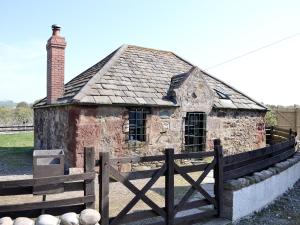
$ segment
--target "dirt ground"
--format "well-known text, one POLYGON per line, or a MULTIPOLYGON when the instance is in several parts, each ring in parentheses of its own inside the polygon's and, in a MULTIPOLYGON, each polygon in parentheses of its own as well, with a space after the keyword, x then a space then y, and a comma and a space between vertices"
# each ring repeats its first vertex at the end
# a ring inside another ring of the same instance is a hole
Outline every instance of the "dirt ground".
POLYGON ((235 225, 274 225, 300 225, 300 179, 294 186, 294 187, 287 192, 273 203, 261 211, 249 217, 245 218, 234 224, 235 225))
MULTIPOLYGON (((32 159, 30 156, 33 152, 27 152, 19 155, 14 153, 14 156, 7 158, 14 158, 14 160, 0 160, 2 166, 0 172, 0 180, 28 179, 32 178, 32 159)), ((129 190, 120 183, 110 183, 110 216, 116 216, 123 208, 134 196, 129 190)), ((164 207, 165 204, 164 199, 164 188, 165 182, 164 177, 161 177, 146 194, 151 199, 160 207, 164 207)), ((19 195, 17 196, 0 196, 0 203, 13 204, 33 202, 37 202, 42 201, 42 196, 24 195, 19 195)), ((189 183, 184 180, 180 175, 175 175, 175 205, 180 200, 190 187, 189 183)), ((67 192, 59 194, 47 195, 47 200, 65 199, 75 197, 83 196, 83 192, 79 191, 74 192, 67 192)), ((204 181, 203 187, 213 196, 213 184, 214 180, 212 170, 204 181)), ((140 200, 130 212, 148 209, 150 209, 146 204, 141 201, 140 200)), ((139 180, 133 181, 131 182, 140 189, 150 180, 148 179, 143 179, 139 180)), ((96 178, 95 192, 96 194, 96 207, 98 210, 98 200, 99 186, 96 178)), ((194 200, 203 198, 201 194, 195 193, 189 200, 194 200)), ((195 181, 201 174, 200 172, 190 174, 195 181)), ((2 151, 2 156, 10 155, 7 151, 2 151)), ((184 212, 188 214, 192 212, 184 212)), ((140 221, 138 225, 142 225, 140 221)))

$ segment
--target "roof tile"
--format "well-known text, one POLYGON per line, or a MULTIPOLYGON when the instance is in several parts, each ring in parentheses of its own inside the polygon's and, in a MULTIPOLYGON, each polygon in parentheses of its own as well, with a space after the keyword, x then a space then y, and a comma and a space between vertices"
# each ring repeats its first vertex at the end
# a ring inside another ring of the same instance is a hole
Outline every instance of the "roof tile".
MULTIPOLYGON (((173 102, 163 99, 171 88, 180 85, 184 80, 184 75, 194 66, 171 52, 145 48, 130 45, 121 47, 99 62, 73 79, 65 85, 65 92, 63 97, 58 100, 62 103, 76 101, 88 103, 107 104, 117 104, 160 105, 165 105, 174 106, 173 102)), ((215 92, 215 107, 220 108, 235 108, 266 110, 265 107, 220 80, 202 71, 204 78, 211 89, 216 89, 229 95, 231 102, 219 99, 218 95, 215 92)), ((46 98, 37 103, 35 106, 46 104, 46 98)))
POLYGON ((95 103, 102 104, 111 104, 112 103, 109 97, 107 96, 94 96, 95 102, 95 103))
POLYGON ((113 103, 122 104, 120 103, 125 103, 125 101, 121 98, 123 97, 113 96, 109 96, 110 101, 113 103))

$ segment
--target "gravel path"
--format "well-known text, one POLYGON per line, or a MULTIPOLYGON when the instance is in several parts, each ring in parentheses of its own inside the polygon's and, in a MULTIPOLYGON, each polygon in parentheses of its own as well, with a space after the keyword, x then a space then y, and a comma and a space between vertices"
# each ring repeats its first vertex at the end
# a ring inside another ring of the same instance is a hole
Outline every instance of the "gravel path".
POLYGON ((300 225, 300 179, 292 189, 287 192, 273 203, 266 208, 250 217, 241 220, 237 223, 234 223, 234 225, 252 225, 256 224, 261 225, 300 225))
POLYGON ((24 150, 20 149, 22 150, 13 150, 15 151, 9 150, 1 150, 0 153, 0 177, 5 176, 27 175, 33 174, 32 173, 32 150, 24 150))

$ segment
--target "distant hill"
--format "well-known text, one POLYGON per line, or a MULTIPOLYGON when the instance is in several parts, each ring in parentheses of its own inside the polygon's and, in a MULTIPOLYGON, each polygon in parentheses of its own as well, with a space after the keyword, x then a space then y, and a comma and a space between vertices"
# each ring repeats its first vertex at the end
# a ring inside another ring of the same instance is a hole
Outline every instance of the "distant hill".
POLYGON ((12 108, 16 106, 18 104, 16 103, 11 100, 3 100, 5 101, 0 101, 0 107, 11 107, 12 108))

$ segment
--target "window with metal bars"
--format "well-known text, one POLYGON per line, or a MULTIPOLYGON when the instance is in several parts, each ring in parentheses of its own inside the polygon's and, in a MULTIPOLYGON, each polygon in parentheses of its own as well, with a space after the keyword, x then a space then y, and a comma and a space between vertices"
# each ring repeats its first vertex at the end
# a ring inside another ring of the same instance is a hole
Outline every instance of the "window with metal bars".
POLYGON ((185 120, 185 150, 189 152, 194 152, 203 151, 205 150, 206 142, 206 114, 203 112, 189 112, 191 113, 187 113, 185 120))
POLYGON ((150 112, 146 109, 139 108, 129 109, 129 140, 146 141, 146 115, 150 112))

